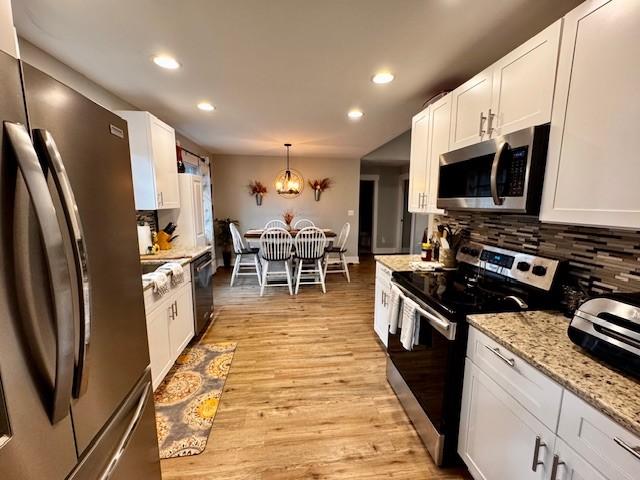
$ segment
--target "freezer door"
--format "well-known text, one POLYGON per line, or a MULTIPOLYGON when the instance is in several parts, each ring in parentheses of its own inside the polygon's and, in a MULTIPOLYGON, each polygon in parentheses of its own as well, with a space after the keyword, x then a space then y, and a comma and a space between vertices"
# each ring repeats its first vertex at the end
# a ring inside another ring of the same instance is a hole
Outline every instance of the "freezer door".
MULTIPOLYGON (((50 179, 50 189, 58 195, 59 209, 65 212, 64 218, 69 226, 70 244, 78 248, 77 231, 71 228, 76 220, 81 225, 82 247, 86 252, 86 272, 76 271, 77 284, 76 293, 80 307, 88 297, 91 302, 85 314, 78 315, 77 362, 75 383, 76 389, 72 412, 79 456, 83 452, 127 396, 149 364, 147 337, 142 288, 126 122, 115 115, 31 66, 23 63, 23 79, 30 126, 43 163, 47 163, 47 155, 59 157, 64 170, 57 176, 66 175, 75 207, 64 201, 63 188, 50 179), (40 145, 42 138, 52 140, 45 145, 40 145), (74 215, 73 208, 77 208, 78 217, 74 215)), ((53 178, 55 165, 48 167, 53 178)))
MULTIPOLYGON (((31 273, 41 276, 43 290, 28 300, 38 302, 34 307, 39 311, 37 322, 31 322, 24 309, 19 310, 16 265, 13 261, 24 257, 25 249, 18 251, 14 238, 20 224, 32 223, 34 232, 29 241, 41 248, 42 239, 35 216, 29 214, 30 200, 22 175, 18 170, 18 159, 3 125, 0 131, 0 265, 0 479, 64 479, 77 462, 71 419, 68 404, 55 408, 56 422, 52 421, 54 398, 62 398, 55 394, 56 372, 56 336, 48 292, 51 283, 44 262, 31 273), (35 352, 40 352, 37 362, 35 352), (24 208, 17 208, 20 203, 24 208)), ((0 51, 0 121, 26 123, 20 81, 19 67, 16 60, 0 51)), ((59 390, 64 382, 58 379, 59 394, 70 396, 70 383, 66 382, 66 391, 59 390)), ((29 155, 30 142, 27 136, 22 153, 29 155)), ((41 204, 46 203, 52 208, 51 199, 40 198, 41 204)), ((31 151, 31 159, 37 167, 35 152, 31 151)), ((36 168, 31 173, 38 173, 36 168)))
POLYGON ((78 466, 70 476, 69 480, 130 480, 134 479, 147 480, 160 479, 161 474, 155 423, 155 418, 150 371, 147 371, 91 447, 87 449, 78 466))

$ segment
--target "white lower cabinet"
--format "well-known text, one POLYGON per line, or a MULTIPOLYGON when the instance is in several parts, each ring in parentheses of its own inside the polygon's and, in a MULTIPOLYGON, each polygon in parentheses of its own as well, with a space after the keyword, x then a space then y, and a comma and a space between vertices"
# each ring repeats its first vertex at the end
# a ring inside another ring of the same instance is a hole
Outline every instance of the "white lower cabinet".
MULTIPOLYGON (((549 378, 544 381, 530 372, 533 367, 503 347, 495 353, 496 344, 474 327, 470 329, 466 363, 458 447, 458 451, 475 480, 640 480, 640 439, 605 415, 566 389, 561 390, 562 403, 555 401, 558 384, 549 378), (505 376, 490 360, 503 359, 510 369, 520 371, 519 375, 505 376), (531 393, 536 391, 544 401, 537 403, 530 401, 531 393)), ((537 376, 545 375, 538 370, 537 376)))
POLYGON ((466 361, 465 380, 458 451, 476 480, 545 480, 549 478, 553 446, 555 435, 548 429, 470 360, 466 361), (534 457, 540 464, 533 468, 534 457), (536 458, 536 446, 538 437, 540 445, 537 449, 536 458))
POLYGON ((391 278, 391 270, 377 262, 376 272, 375 289, 374 320, 374 330, 385 347, 388 345, 388 321, 390 304, 391 278))
POLYGON ((159 301, 152 302, 146 302, 147 311, 146 316, 153 388, 157 388, 194 335, 194 323, 192 299, 192 283, 188 282, 174 288, 159 301))

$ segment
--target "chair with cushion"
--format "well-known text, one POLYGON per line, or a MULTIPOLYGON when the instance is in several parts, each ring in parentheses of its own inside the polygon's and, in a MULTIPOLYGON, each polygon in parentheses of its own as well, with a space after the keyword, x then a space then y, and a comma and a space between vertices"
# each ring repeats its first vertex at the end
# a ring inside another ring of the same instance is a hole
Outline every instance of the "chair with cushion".
POLYGON ((296 230, 300 230, 307 227, 315 227, 315 225, 311 220, 302 218, 297 221, 296 221, 293 227, 296 230))
POLYGON ((343 226, 339 235, 334 244, 329 248, 326 251, 324 270, 325 277, 327 273, 344 273, 348 282, 350 283, 350 276, 345 254, 347 253, 346 245, 350 231, 350 223, 346 222, 343 226), (338 268, 329 268, 330 264, 332 266, 338 266, 338 268))
POLYGON ((261 285, 261 279, 260 264, 258 256, 259 250, 258 248, 249 248, 245 246, 242 237, 234 223, 230 223, 230 229, 232 237, 235 256, 235 260, 230 285, 232 288, 235 281, 238 276, 257 276, 258 284, 261 285))
POLYGON ((287 225, 285 222, 281 220, 276 219, 270 221, 265 224, 264 230, 266 230, 272 228, 281 228, 286 230, 287 229, 287 225))
POLYGON ((296 282, 296 286, 295 293, 297 294, 301 284, 320 284, 324 293, 326 293, 325 280, 323 265, 324 258, 327 242, 325 233, 320 229, 316 227, 307 227, 300 230, 297 234, 294 241, 295 245, 295 257, 297 261, 296 282))
POLYGON ((288 286, 290 295, 293 294, 291 271, 291 265, 293 240, 289 232, 282 228, 269 228, 264 231, 260 238, 260 256, 262 260, 262 279, 260 295, 263 296, 265 287, 278 286, 288 286), (283 272, 286 277, 286 283, 269 283, 269 277, 276 277, 282 278, 283 272), (284 271, 270 270, 272 265, 282 263, 284 267, 284 271))

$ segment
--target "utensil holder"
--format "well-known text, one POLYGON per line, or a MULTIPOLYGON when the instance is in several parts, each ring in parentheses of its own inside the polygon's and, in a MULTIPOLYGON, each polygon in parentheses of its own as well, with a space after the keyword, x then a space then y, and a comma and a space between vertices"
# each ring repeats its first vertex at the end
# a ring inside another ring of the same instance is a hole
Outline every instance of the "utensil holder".
POLYGON ((168 240, 172 237, 170 235, 163 231, 159 231, 157 235, 157 243, 159 246, 161 251, 162 250, 169 250, 172 248, 171 244, 168 240))

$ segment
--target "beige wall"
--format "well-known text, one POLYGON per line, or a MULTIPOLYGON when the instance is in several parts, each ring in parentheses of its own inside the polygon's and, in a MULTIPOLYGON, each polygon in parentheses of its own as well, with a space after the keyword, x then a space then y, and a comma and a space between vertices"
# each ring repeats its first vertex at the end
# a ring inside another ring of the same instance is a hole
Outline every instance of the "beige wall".
POLYGON ((261 228, 268 220, 281 218, 282 212, 288 209, 294 209, 297 218, 309 218, 320 227, 334 229, 337 233, 345 222, 351 223, 351 233, 347 244, 348 256, 357 256, 357 246, 359 187, 360 164, 359 159, 311 158, 291 157, 291 167, 300 172, 306 180, 327 177, 334 179, 334 186, 322 194, 321 200, 316 202, 312 191, 307 184, 299 198, 287 199, 278 196, 274 189, 274 181, 277 173, 285 167, 285 157, 226 155, 214 155, 213 162, 214 216, 219 219, 228 217, 240 221, 240 231, 252 228, 261 228), (249 195, 247 186, 251 180, 259 180, 267 186, 268 192, 263 201, 263 205, 258 207, 253 197, 249 195), (353 216, 348 216, 348 210, 353 210, 353 216))

